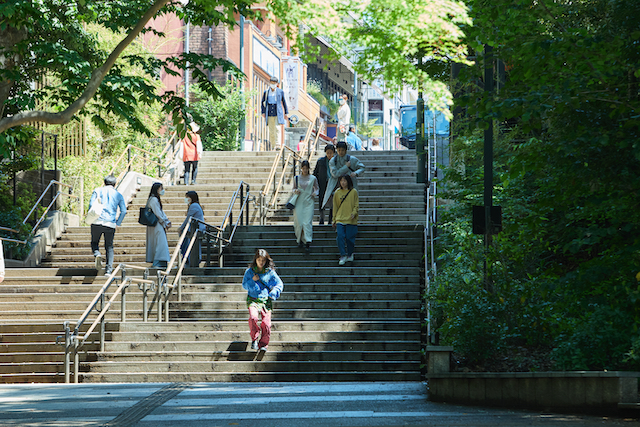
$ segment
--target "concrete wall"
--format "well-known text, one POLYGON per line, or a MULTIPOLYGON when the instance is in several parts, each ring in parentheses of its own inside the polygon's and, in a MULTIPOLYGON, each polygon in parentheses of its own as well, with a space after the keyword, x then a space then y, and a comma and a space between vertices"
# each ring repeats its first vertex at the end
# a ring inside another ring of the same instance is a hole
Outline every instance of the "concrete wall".
POLYGON ((445 373, 429 374, 429 400, 451 403, 485 405, 507 407, 518 407, 536 409, 569 409, 584 412, 607 410, 617 411, 619 404, 638 402, 638 380, 640 372, 626 372, 575 371, 569 372, 513 373, 445 373))

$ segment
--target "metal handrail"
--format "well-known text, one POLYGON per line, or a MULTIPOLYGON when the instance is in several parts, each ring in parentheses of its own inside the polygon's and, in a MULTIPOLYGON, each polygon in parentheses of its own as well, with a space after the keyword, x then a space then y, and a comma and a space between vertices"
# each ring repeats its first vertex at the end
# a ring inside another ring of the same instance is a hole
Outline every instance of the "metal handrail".
MULTIPOLYGON (((64 193, 58 190, 34 226, 25 240, 20 240, 5 238, 0 239, 22 244, 26 244, 30 237, 34 235, 36 230, 45 218, 46 214, 50 211, 52 207, 61 195, 76 199, 76 201, 81 200, 79 196, 69 193, 70 194, 64 193)), ((57 185, 67 187, 72 191, 74 187, 56 180, 51 180, 38 199, 34 204, 34 205, 22 222, 23 225, 27 223, 32 214, 38 207, 45 195, 53 185, 57 185)), ((6 231, 10 231, 18 233, 19 231, 2 227, 0 228, 6 231)))
MULTIPOLYGON (((217 227, 192 217, 190 217, 177 243, 172 256, 166 270, 158 272, 158 292, 164 293, 164 306, 165 322, 169 322, 169 300, 175 288, 177 295, 177 300, 181 302, 181 281, 183 272, 187 261, 191 255, 196 243, 202 234, 216 241, 215 246, 218 250, 218 262, 221 269, 224 265, 224 250, 232 244, 238 226, 242 221, 243 215, 245 212, 248 226, 248 204, 250 200, 255 203, 255 199, 249 192, 249 184, 241 181, 230 202, 228 210, 222 222, 222 227, 217 227), (189 233, 191 231, 190 241, 185 253, 180 262, 176 273, 171 284, 167 284, 167 278, 173 266, 181 251, 182 244, 189 233), (242 204, 237 219, 231 230, 229 238, 224 237, 224 229, 233 222, 232 215, 232 209, 238 196, 240 195, 242 204), (245 185, 248 189, 245 198, 242 191, 245 185), (204 232, 200 230, 200 224, 204 224, 206 227, 204 232), (206 230, 211 229, 215 231, 215 234, 206 230)), ((208 261, 209 259, 211 246, 209 245, 207 256, 208 261)))
POLYGON ((159 155, 156 155, 149 151, 140 147, 130 144, 127 145, 112 167, 110 174, 113 175, 116 170, 127 154, 129 158, 123 170, 117 177, 117 182, 120 182, 129 171, 135 160, 141 158, 145 161, 158 166, 158 173, 159 177, 163 175, 162 169, 164 169, 164 174, 169 168, 177 153, 175 149, 177 136, 177 132, 174 132, 169 139, 167 143, 159 155), (132 148, 150 156, 149 158, 142 156, 137 153, 131 156, 131 152, 132 148), (169 153, 170 147, 172 150, 171 154, 167 157, 167 161, 161 164, 161 160, 169 153), (159 161, 152 160, 152 158, 157 158, 159 161))
MULTIPOLYGON (((117 297, 121 295, 121 322, 126 322, 126 289, 135 282, 143 293, 143 321, 148 322, 148 299, 147 295, 149 290, 153 291, 157 282, 148 279, 149 268, 145 267, 122 263, 117 266, 107 278, 105 283, 95 296, 91 302, 75 324, 75 329, 71 331, 71 321, 63 322, 65 345, 65 382, 70 383, 70 367, 72 354, 74 361, 74 382, 77 383, 79 378, 79 355, 78 351, 90 336, 99 324, 100 328, 100 351, 104 351, 105 335, 105 317, 113 302, 117 297), (100 305, 99 313, 86 332, 81 335, 80 330, 99 303, 100 305), (109 301, 105 304, 106 292, 116 280, 119 272, 121 282, 109 301), (127 270, 140 270, 144 271, 142 279, 127 276, 127 270)), ((161 304, 159 298, 157 304, 159 322, 161 318, 161 304)), ((58 336, 56 340, 57 344, 62 336, 58 336)))

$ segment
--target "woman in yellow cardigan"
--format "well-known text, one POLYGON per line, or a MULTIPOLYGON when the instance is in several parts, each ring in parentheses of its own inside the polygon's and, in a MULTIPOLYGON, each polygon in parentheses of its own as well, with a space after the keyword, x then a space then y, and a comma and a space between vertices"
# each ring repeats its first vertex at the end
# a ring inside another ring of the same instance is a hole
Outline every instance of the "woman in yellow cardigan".
POLYGON ((340 188, 336 190, 333 196, 333 227, 337 229, 337 242, 340 253, 340 258, 339 265, 343 265, 347 262, 352 262, 354 258, 355 239, 358 231, 357 227, 359 204, 359 198, 357 190, 353 188, 353 183, 349 175, 340 177, 339 182, 340 188))

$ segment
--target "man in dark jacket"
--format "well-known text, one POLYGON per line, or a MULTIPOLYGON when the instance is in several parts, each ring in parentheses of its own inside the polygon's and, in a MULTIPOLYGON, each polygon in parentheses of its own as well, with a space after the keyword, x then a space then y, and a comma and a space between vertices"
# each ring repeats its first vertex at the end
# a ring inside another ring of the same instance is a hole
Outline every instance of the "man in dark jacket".
MULTIPOLYGON (((319 187, 319 195, 318 199, 320 204, 319 207, 320 217, 319 224, 324 225, 324 209, 322 205, 327 185, 330 175, 329 162, 335 154, 335 146, 332 144, 327 144, 324 150, 325 152, 325 157, 318 159, 313 174, 317 179, 319 187)), ((329 213, 328 224, 331 224, 332 220, 332 204, 329 204, 329 213)))

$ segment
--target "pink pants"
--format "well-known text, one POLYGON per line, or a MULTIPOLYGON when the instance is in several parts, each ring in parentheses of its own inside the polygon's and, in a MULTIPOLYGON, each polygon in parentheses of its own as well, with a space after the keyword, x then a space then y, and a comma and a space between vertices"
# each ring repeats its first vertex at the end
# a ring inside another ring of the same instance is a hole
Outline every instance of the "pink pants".
POLYGON ((253 341, 257 340, 261 331, 261 335, 259 343, 259 347, 267 346, 269 343, 271 331, 271 310, 267 310, 264 304, 259 305, 253 304, 248 307, 249 313, 249 323, 251 340, 253 341), (262 316, 262 321, 260 326, 258 326, 259 314, 262 316))

